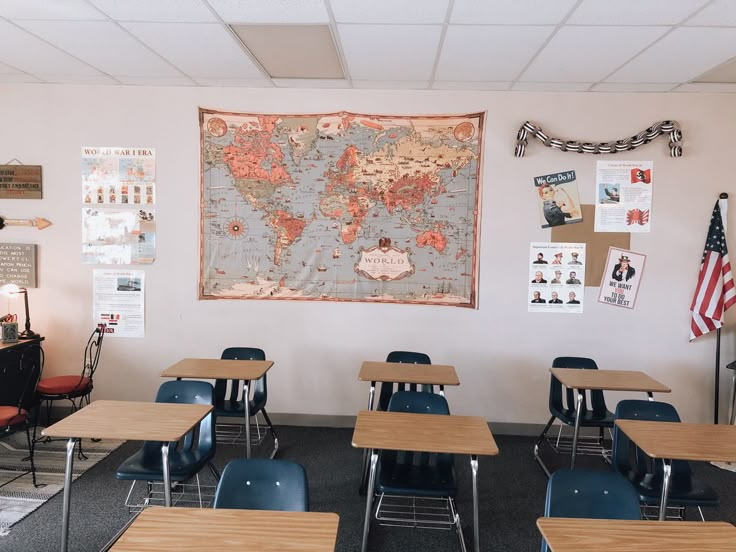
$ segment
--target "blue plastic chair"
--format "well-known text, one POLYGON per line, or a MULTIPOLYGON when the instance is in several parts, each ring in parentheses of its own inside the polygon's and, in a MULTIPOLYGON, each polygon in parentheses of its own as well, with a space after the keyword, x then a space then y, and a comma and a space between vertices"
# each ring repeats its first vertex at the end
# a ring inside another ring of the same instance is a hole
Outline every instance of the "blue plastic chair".
MULTIPOLYGON (((560 381, 550 375, 549 403, 550 419, 535 444, 534 451, 535 458, 549 477, 550 471, 539 456, 539 447, 544 440, 549 430, 556 419, 569 426, 574 427, 575 423, 575 413, 576 393, 571 389, 566 389, 563 397, 563 387, 560 381)), ((602 390, 591 390, 590 395, 590 408, 587 397, 584 393, 580 414, 580 427, 599 427, 599 440, 602 444, 604 428, 613 428, 614 420, 614 414, 608 410, 602 390)), ((593 359, 582 357, 558 357, 553 360, 552 367, 557 368, 590 369, 598 369, 597 365, 593 359)))
MULTIPOLYGON (((215 478, 219 480, 219 473, 212 464, 215 453, 214 431, 215 421, 214 413, 210 413, 193 429, 185 435, 180 443, 172 442, 169 450, 170 478, 172 482, 184 482, 198 475, 202 468, 208 465, 215 478), (197 436, 195 447, 195 432, 197 436)), ((160 442, 145 441, 140 450, 123 462, 117 469, 116 478, 122 480, 145 481, 149 482, 164 481, 160 442)), ((155 403, 202 404, 212 405, 214 401, 214 388, 209 382, 189 380, 167 381, 159 387, 155 403)))
MULTIPOLYGON (((430 358, 427 354, 419 352, 399 351, 392 351, 387 355, 386 362, 418 364, 431 364, 430 358)), ((390 400, 394 392, 394 384, 389 382, 382 382, 379 396, 378 409, 386 412, 390 400)), ((433 392, 433 386, 429 385, 421 385, 421 391, 431 393, 433 392)), ((408 385, 404 383, 397 383, 397 391, 405 391, 408 385)), ((409 384, 409 391, 417 391, 417 384, 409 384)))
POLYGON ((218 484, 213 505, 214 508, 295 511, 309 511, 309 497, 306 471, 300 464, 284 460, 262 459, 242 459, 234 460, 227 464, 218 484))
MULTIPOLYGON (((243 387, 241 380, 230 380, 218 379, 215 383, 215 413, 218 418, 236 418, 243 419, 245 411, 242 393, 243 387)), ((253 395, 249 403, 249 413, 252 418, 260 412, 269 428, 274 442, 274 447, 270 457, 275 457, 279 446, 277 434, 265 408, 267 401, 267 375, 253 382, 253 395)), ((260 348, 240 347, 228 347, 222 353, 221 358, 232 360, 266 360, 265 352, 260 348)))
MULTIPOLYGON (((618 473, 608 471, 570 470, 557 470, 548 481, 544 516, 549 517, 636 520, 641 519, 638 494, 630 482, 618 473)), ((542 539, 541 552, 547 552, 546 540, 542 539)))
MULTIPOLYGON (((662 486, 664 477, 663 462, 650 459, 646 454, 633 444, 627 435, 616 426, 614 430, 612 461, 612 468, 629 479, 636 488, 641 503, 648 506, 660 506, 662 486)), ((689 462, 675 459, 671 464, 671 477, 667 505, 672 507, 683 508, 690 506, 698 508, 702 519, 702 506, 719 506, 719 499, 717 493, 710 486, 694 477, 689 462)), ((616 419, 670 422, 679 423, 681 419, 673 405, 663 402, 639 400, 625 400, 618 403, 616 410, 616 419)))

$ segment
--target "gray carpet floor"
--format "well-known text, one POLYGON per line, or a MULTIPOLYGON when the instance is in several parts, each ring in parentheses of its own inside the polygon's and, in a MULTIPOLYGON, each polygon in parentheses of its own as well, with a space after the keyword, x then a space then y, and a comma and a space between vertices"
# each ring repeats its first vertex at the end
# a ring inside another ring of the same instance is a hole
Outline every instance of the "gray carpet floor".
MULTIPOLYGON (((540 540, 534 521, 542 514, 547 480, 532 457, 533 437, 497 436, 500 456, 480 459, 479 480, 481 550, 503 552, 533 552, 539 550, 540 540)), ((352 429, 278 427, 281 448, 278 457, 295 461, 305 466, 309 479, 311 510, 337 512, 340 517, 337 551, 359 551, 366 498, 358 494, 361 451, 351 448, 352 429)), ((117 465, 139 448, 140 443, 127 443, 80 477, 72 486, 72 508, 70 538, 70 551, 98 551, 130 519, 123 504, 129 485, 114 478, 117 465)), ((0 538, 0 550, 11 552, 39 552, 59 550, 62 497, 60 493, 14 527, 8 536, 0 538)), ((459 550, 454 532, 381 527, 373 520, 369 550, 386 552, 418 552, 459 550)), ((696 464, 695 472, 716 489, 721 497, 721 507, 705 510, 706 519, 736 522, 736 474, 703 464, 696 464)), ((472 547, 472 511, 470 469, 467 457, 456 457, 459 490, 458 506, 468 547, 472 547)), ((242 455, 242 446, 218 446, 215 464, 221 469, 231 459, 242 455)), ((604 470, 609 468, 600 459, 587 457, 578 462, 579 467, 604 470)), ((565 459, 545 450, 551 465, 562 465, 565 459)), ((214 484, 212 476, 207 472, 202 483, 214 484)), ((267 454, 262 450, 255 456, 267 454)))

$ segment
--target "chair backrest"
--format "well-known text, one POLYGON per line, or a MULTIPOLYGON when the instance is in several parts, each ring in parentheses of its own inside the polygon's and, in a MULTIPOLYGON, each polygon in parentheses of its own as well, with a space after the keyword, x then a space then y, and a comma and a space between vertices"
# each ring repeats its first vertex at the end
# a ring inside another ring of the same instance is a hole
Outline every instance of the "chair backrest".
MULTIPOLYGON (((633 446, 628 436, 616 426, 614 425, 612 457, 612 469, 632 479, 641 479, 651 472, 655 479, 652 483, 662 482, 663 472, 662 462, 652 462, 646 454, 637 447, 633 446)), ((670 422, 680 423, 680 418, 674 406, 668 403, 643 400, 623 400, 618 403, 615 414, 616 419, 670 422)), ((679 483, 683 479, 689 479, 693 473, 687 461, 675 460, 671 464, 673 483, 679 483)))
MULTIPOLYGON (((160 386, 154 402, 161 403, 192 404, 199 404, 214 405, 214 392, 213 387, 209 382, 190 380, 179 380, 175 381, 167 381, 160 386)), ((215 447, 214 433, 215 419, 214 415, 211 411, 199 424, 196 428, 197 438, 197 449, 203 454, 210 454, 214 455, 215 447)), ((195 429, 193 429, 184 436, 181 446, 181 451, 188 451, 194 448, 195 429)), ((146 453, 151 453, 155 455, 160 455, 160 443, 146 441, 143 447, 146 453)), ((171 448, 175 447, 177 443, 171 442, 171 448)))
MULTIPOLYGON (((215 403, 218 404, 225 400, 237 401, 242 388, 242 384, 240 380, 228 380, 220 379, 215 381, 215 403), (228 382, 230 385, 228 391, 228 382)), ((221 359, 236 360, 266 360, 265 352, 261 349, 248 347, 229 347, 222 351, 221 359)), ((267 399, 267 386, 266 373, 264 376, 253 383, 253 398, 254 402, 258 402, 262 398, 267 399)))
POLYGON ((309 501, 307 476, 303 467, 296 463, 284 460, 240 458, 233 460, 227 464, 218 483, 213 504, 213 508, 296 511, 309 511, 309 501))
POLYGON ((88 377, 91 381, 98 366, 103 340, 105 335, 106 325, 101 323, 92 333, 89 338, 85 348, 83 369, 82 372, 81 377, 88 377))
POLYGON ((44 361, 44 353, 39 344, 32 344, 27 346, 20 351, 16 349, 12 349, 2 352, 2 358, 0 365, 0 406, 13 406, 28 411, 36 405, 35 391, 42 374, 44 361))
MULTIPOLYGON (((558 470, 552 474, 548 482, 545 504, 545 517, 641 520, 638 492, 624 476, 614 472, 583 470, 558 470)), ((547 545, 543 538, 541 552, 547 552, 547 545)))
MULTIPOLYGON (((392 351, 387 355, 386 362, 418 364, 431 364, 430 358, 427 354, 419 352, 401 351, 392 351)), ((384 382, 381 386, 379 398, 379 409, 384 411, 388 409, 388 404, 394 391, 394 383, 384 382)), ((429 385, 421 385, 421 391, 431 393, 433 392, 433 386, 429 385)), ((397 390, 402 391, 406 390, 406 384, 402 383, 397 383, 397 390)), ((409 390, 413 391, 417 391, 417 384, 409 384, 409 390)))
MULTIPOLYGON (((566 389, 566 407, 563 403, 562 385, 554 376, 550 376, 550 386, 549 403, 550 411, 557 410, 563 410, 566 408, 574 408, 575 402, 575 392, 571 389, 566 389)), ((554 358, 552 365, 553 368, 593 369, 599 369, 596 363, 593 359, 585 357, 575 357, 565 356, 554 358)), ((599 390, 593 390, 588 392, 590 393, 592 411, 602 415, 606 413, 607 409, 604 398, 603 391, 599 390)), ((581 407, 581 412, 587 412, 588 408, 586 395, 583 393, 583 403, 581 407)))

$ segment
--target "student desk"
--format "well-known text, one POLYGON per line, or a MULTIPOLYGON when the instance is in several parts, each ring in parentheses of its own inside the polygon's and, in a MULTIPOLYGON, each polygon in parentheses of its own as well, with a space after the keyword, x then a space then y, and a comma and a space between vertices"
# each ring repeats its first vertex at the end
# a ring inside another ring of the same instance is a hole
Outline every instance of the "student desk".
POLYGON ((221 379, 242 380, 244 392, 244 408, 246 439, 246 457, 251 458, 250 425, 250 410, 249 397, 250 381, 260 379, 273 365, 273 361, 267 360, 240 360, 218 359, 194 359, 188 358, 180 361, 161 372, 161 377, 168 377, 200 379, 221 379))
MULTIPOLYGON (((659 520, 664 521, 671 474, 671 460, 729 462, 736 462, 736 426, 667 422, 655 422, 636 420, 616 420, 616 425, 646 454, 652 458, 662 460, 664 465, 664 474, 660 507, 659 520)), ((736 549, 736 540, 733 547, 736 549)))
POLYGON ((583 519, 567 518, 545 518, 537 519, 537 525, 552 552, 651 552, 655 551, 682 552, 733 552, 736 548, 736 527, 727 522, 700 522, 672 521, 666 522, 631 520, 583 519))
POLYGON ((353 447, 369 449, 370 458, 370 468, 362 544, 361 552, 366 552, 374 493, 375 480, 379 450, 390 450, 435 453, 466 454, 470 455, 473 491, 474 551, 479 552, 478 490, 477 485, 478 455, 497 455, 499 451, 485 419, 480 417, 420 414, 376 411, 359 411, 352 441, 353 447))
POLYGON ((112 547, 113 552, 139 552, 143 550, 150 552, 250 550, 262 552, 334 552, 339 518, 335 513, 266 511, 226 509, 173 508, 151 507, 143 511, 112 547))
POLYGON ((125 440, 145 440, 162 442, 161 450, 166 506, 171 506, 171 486, 168 455, 170 442, 176 442, 205 417, 212 409, 212 405, 157 403, 101 400, 96 401, 43 430, 42 434, 48 437, 67 438, 64 489, 63 495, 61 552, 66 552, 68 545, 68 530, 74 449, 77 441, 82 438, 91 438, 125 440))
POLYGON ((566 387, 576 391, 575 422, 572 447, 570 469, 574 469, 579 432, 580 414, 584 396, 585 390, 600 390, 638 392, 646 392, 651 400, 653 392, 664 393, 670 393, 671 389, 640 371, 579 369, 565 368, 550 368, 552 375, 566 387))

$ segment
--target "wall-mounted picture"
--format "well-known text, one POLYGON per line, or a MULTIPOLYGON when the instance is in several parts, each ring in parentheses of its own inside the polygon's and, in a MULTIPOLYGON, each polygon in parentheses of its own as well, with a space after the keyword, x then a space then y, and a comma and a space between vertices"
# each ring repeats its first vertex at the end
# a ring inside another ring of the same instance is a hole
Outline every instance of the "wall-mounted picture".
POLYGON ((634 308, 645 263, 646 255, 616 248, 610 247, 607 258, 606 266, 600 288, 598 301, 605 304, 631 309, 634 308))
POLYGON ((534 177, 534 184, 537 195, 541 226, 545 228, 573 223, 582 221, 582 214, 576 180, 576 174, 574 170, 560 172, 534 177))

